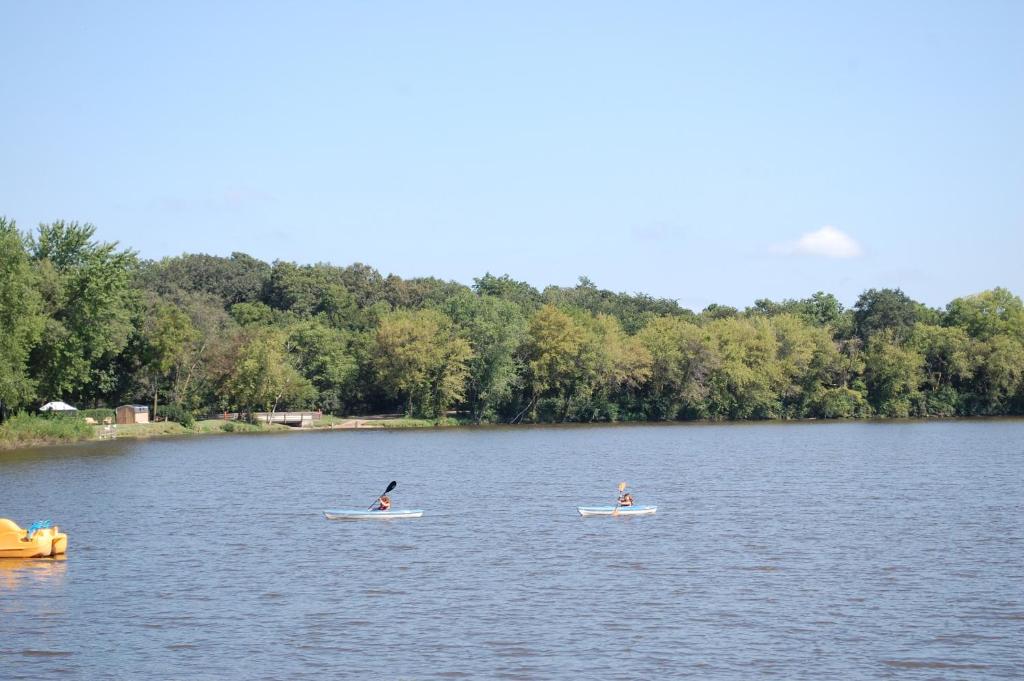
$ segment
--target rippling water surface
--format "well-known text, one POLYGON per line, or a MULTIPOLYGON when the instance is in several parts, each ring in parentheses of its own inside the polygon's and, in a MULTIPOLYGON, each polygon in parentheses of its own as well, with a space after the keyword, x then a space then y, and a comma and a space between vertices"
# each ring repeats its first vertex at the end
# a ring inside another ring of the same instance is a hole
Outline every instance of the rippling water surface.
POLYGON ((0 561, 0 678, 301 679, 376 677, 406 679, 511 678, 629 679, 691 675, 706 678, 1012 678, 1024 676, 1024 421, 638 426, 243 435, 132 443, 127 441, 45 450, 0 452, 0 514, 23 524, 50 517, 70 534, 67 561, 0 561), (398 479, 394 506, 426 509, 423 519, 382 522, 327 522, 322 508, 367 506, 391 479, 398 479), (632 483, 638 503, 657 503, 656 517, 581 519, 574 505, 610 503, 620 479, 632 483))

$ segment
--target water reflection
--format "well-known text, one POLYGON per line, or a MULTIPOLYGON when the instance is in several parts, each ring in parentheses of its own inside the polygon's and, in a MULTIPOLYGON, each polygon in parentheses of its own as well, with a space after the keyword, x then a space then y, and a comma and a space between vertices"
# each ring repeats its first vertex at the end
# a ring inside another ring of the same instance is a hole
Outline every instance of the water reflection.
POLYGON ((66 555, 53 558, 27 559, 0 559, 0 592, 23 592, 38 589, 54 589, 62 587, 66 578, 67 568, 66 555))
POLYGON ((84 457, 97 458, 118 457, 130 452, 137 448, 140 442, 131 440, 109 441, 87 442, 64 445, 54 445, 42 447, 30 447, 11 450, 0 450, 0 466, 6 471, 12 471, 22 464, 55 464, 64 459, 72 459, 79 460, 84 457))

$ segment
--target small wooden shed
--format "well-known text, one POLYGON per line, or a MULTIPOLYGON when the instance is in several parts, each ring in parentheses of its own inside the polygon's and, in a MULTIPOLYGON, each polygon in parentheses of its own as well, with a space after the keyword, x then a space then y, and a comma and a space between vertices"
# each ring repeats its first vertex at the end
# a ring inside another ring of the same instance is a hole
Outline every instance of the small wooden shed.
POLYGON ((116 408, 116 424, 146 423, 150 422, 148 405, 123 405, 116 408))

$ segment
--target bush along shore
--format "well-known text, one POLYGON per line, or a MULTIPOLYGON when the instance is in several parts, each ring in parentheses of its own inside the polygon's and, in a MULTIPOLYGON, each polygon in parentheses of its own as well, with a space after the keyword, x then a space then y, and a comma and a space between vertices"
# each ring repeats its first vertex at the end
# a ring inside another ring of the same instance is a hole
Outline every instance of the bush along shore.
POLYGON ((437 279, 384 276, 367 265, 267 263, 239 252, 227 257, 191 254, 154 261, 141 260, 133 251, 97 239, 94 226, 58 221, 22 233, 11 220, 0 219, 0 417, 7 440, 78 439, 81 431, 11 419, 52 399, 91 408, 146 403, 190 433, 200 414, 317 410, 325 414, 393 413, 434 422, 455 410, 474 423, 499 423, 982 416, 1024 414, 1024 306, 1018 296, 1001 287, 960 297, 937 309, 923 304, 898 289, 867 289, 849 309, 825 291, 797 300, 757 300, 745 309, 713 304, 698 312, 683 308, 674 300, 602 290, 585 277, 575 286, 537 288, 507 276, 481 275, 471 286, 437 279))

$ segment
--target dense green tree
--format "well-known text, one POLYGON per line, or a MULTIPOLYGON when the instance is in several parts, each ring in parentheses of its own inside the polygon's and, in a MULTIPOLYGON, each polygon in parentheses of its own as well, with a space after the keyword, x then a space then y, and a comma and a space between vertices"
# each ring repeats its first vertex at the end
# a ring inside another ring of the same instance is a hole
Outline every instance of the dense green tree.
POLYGON ((187 314, 178 307, 167 303, 157 303, 147 314, 143 327, 143 361, 146 372, 149 376, 153 406, 153 414, 158 414, 158 398, 162 386, 170 382, 172 378, 171 373, 180 374, 189 357, 189 350, 198 338, 198 333, 187 314))
POLYGON ((834 295, 819 291, 809 298, 801 300, 797 314, 809 323, 819 326, 828 326, 841 331, 848 325, 847 317, 843 306, 834 295))
POLYGON ((390 275, 385 279, 386 299, 394 309, 419 309, 425 307, 438 307, 450 298, 471 292, 468 286, 451 281, 446 281, 432 277, 422 277, 404 280, 395 275, 390 275))
POLYGON ((964 397, 965 413, 984 415, 1015 414, 1024 413, 1024 343, 1009 335, 997 335, 987 340, 973 343, 971 351, 975 359, 974 378, 967 387, 964 397))
POLYGON ((653 320, 637 334, 637 339, 647 351, 651 359, 651 367, 644 398, 644 411, 647 418, 654 420, 669 420, 702 415, 712 373, 718 368, 719 359, 708 334, 704 329, 681 318, 660 317, 653 320))
POLYGON ((526 282, 514 280, 508 274, 497 277, 487 273, 483 276, 474 279, 473 291, 482 296, 490 296, 512 302, 528 313, 540 307, 542 303, 542 298, 540 293, 526 282))
POLYGON ((172 293, 176 289, 189 292, 208 293, 220 299, 225 307, 240 303, 262 300, 264 289, 270 278, 271 266, 244 253, 234 252, 229 258, 200 254, 187 254, 154 262, 143 263, 138 276, 140 285, 164 295, 172 293))
POLYGON ((377 303, 387 302, 388 286, 383 276, 375 269, 362 263, 355 263, 342 269, 340 274, 342 282, 354 298, 359 308, 368 308, 377 303))
POLYGON ((349 327, 355 324, 357 315, 355 300, 343 283, 341 269, 328 265, 299 266, 289 262, 275 261, 268 284, 265 299, 270 308, 290 312, 299 317, 323 316, 327 322, 339 328, 349 327))
POLYGON ((12 223, 0 218, 0 412, 27 405, 35 396, 110 404, 150 398, 190 411, 236 408, 246 411, 314 406, 329 411, 381 411, 401 403, 409 414, 436 417, 457 406, 477 421, 584 421, 630 419, 719 419, 1007 414, 1024 413, 1024 303, 1008 290, 999 288, 954 300, 942 312, 915 302, 898 289, 869 289, 850 310, 825 291, 800 300, 759 299, 742 313, 729 306, 710 305, 697 316, 673 300, 609 291, 582 276, 574 287, 550 286, 541 292, 524 282, 486 274, 469 287, 432 277, 400 278, 358 263, 345 267, 277 261, 272 266, 239 252, 227 258, 194 254, 139 264, 132 253, 95 240, 92 226, 56 221, 23 238, 12 223))
POLYGON ((231 306, 229 312, 232 319, 243 327, 255 327, 279 325, 282 321, 283 316, 280 310, 275 310, 262 302, 241 302, 231 306))
POLYGON ((46 321, 41 312, 41 303, 37 288, 37 281, 15 223, 0 216, 0 421, 4 420, 8 411, 26 406, 35 396, 35 384, 30 375, 28 362, 30 350, 37 341, 46 321))
POLYGON ((772 317, 781 314, 794 312, 797 302, 793 300, 786 300, 778 302, 765 298, 755 300, 754 305, 745 309, 744 314, 751 317, 756 316, 772 317))
POLYGON ((525 346, 529 389, 532 396, 528 406, 537 419, 536 405, 540 399, 551 408, 541 410, 543 417, 559 421, 576 420, 615 420, 620 410, 611 400, 617 389, 636 390, 649 378, 651 358, 646 348, 636 340, 625 336, 617 320, 609 315, 590 316, 579 311, 566 312, 548 303, 530 318, 525 346))
POLYGON ((472 356, 467 365, 468 371, 465 400, 472 417, 478 423, 485 419, 492 420, 497 418, 502 405, 511 405, 514 390, 520 385, 524 362, 518 351, 526 336, 526 319, 522 309, 512 301, 489 295, 477 296, 467 291, 460 291, 443 302, 440 309, 453 320, 461 335, 470 345, 472 356))
POLYGON ((926 324, 918 324, 914 327, 909 344, 923 359, 923 374, 921 387, 925 394, 924 415, 951 416, 957 413, 959 407, 958 387, 963 385, 972 378, 974 368, 971 356, 971 342, 963 328, 943 327, 926 324))
POLYGON ((250 415, 255 412, 276 412, 280 408, 306 408, 314 398, 315 390, 307 379, 297 371, 287 350, 287 338, 283 332, 276 330, 260 330, 248 338, 240 348, 225 386, 225 394, 231 405, 250 415))
POLYGON ((784 314, 770 320, 770 325, 775 334, 777 342, 777 359, 781 373, 780 397, 784 416, 798 418, 811 416, 829 418, 836 414, 822 408, 823 404, 835 405, 836 398, 835 389, 845 388, 843 367, 844 361, 837 342, 833 340, 830 326, 811 326, 796 315, 784 314))
POLYGON ((326 412, 336 412, 341 411, 348 401, 347 395, 356 375, 357 365, 349 350, 349 334, 315 320, 303 320, 288 328, 288 348, 295 359, 296 367, 312 384, 316 391, 313 405, 326 412))
POLYGON ((376 331, 373 360, 377 378, 384 389, 395 398, 405 403, 406 414, 432 417, 443 417, 447 409, 464 398, 466 378, 468 374, 467 364, 473 355, 469 343, 458 335, 450 319, 437 310, 427 309, 412 311, 399 311, 383 316, 376 331))
POLYGON ((863 380, 865 363, 861 340, 857 337, 826 343, 820 329, 816 338, 818 349, 811 366, 810 381, 806 389, 807 393, 804 397, 804 410, 802 416, 817 418, 845 418, 870 416, 872 411, 867 399, 867 387, 863 380))
POLYGON ((974 295, 958 298, 948 304, 944 323, 949 326, 957 326, 963 328, 973 339, 988 340, 999 335, 1009 335, 1024 342, 1024 305, 1019 297, 1002 287, 974 295))
POLYGON ((923 379, 924 358, 912 348, 901 346, 895 329, 884 329, 873 334, 866 347, 865 360, 865 378, 869 402, 878 414, 891 417, 904 417, 920 414, 923 410, 919 402, 920 395, 919 388, 923 379))
POLYGON ((874 333, 889 330, 897 340, 902 341, 908 337, 914 325, 918 320, 922 305, 909 297, 899 289, 869 289, 860 296, 854 306, 854 331, 866 343, 874 333))
POLYGON ((117 250, 117 244, 92 241, 95 229, 92 225, 58 221, 39 226, 38 233, 28 241, 28 248, 36 265, 47 318, 40 340, 32 352, 31 363, 42 396, 47 399, 73 396, 82 399, 96 399, 108 394, 117 382, 114 359, 126 346, 133 331, 132 319, 137 297, 130 284, 137 261, 134 252, 117 250))
POLYGON ((530 317, 525 348, 525 358, 527 362, 528 383, 531 399, 527 407, 536 419, 535 407, 540 398, 552 396, 563 404, 559 411, 560 420, 564 420, 569 408, 569 401, 582 377, 582 368, 579 361, 585 342, 585 329, 570 315, 551 304, 546 304, 530 317))
POLYGON ((709 391, 705 407, 707 417, 718 419, 757 419, 776 418, 783 415, 781 395, 786 379, 783 367, 778 360, 778 342, 770 322, 764 319, 747 319, 735 317, 724 317, 709 323, 707 327, 719 363, 709 380, 709 391))
POLYGON ((625 334, 617 318, 608 314, 599 314, 595 316, 583 315, 579 320, 586 330, 579 364, 582 375, 573 396, 578 402, 573 414, 573 420, 585 421, 604 420, 617 421, 621 416, 624 402, 628 404, 630 396, 638 396, 640 389, 650 377, 652 358, 646 348, 635 338, 625 334))
POLYGON ((713 303, 707 306, 701 313, 700 316, 702 319, 711 321, 736 317, 739 313, 735 307, 713 303))
POLYGON ((781 315, 795 315, 808 324, 817 327, 830 327, 834 334, 845 339, 852 334, 853 319, 834 295, 819 291, 808 298, 797 300, 788 299, 778 302, 767 299, 757 299, 753 307, 748 307, 745 311, 746 316, 775 317, 781 315))
POLYGON ((185 355, 174 371, 170 395, 174 401, 192 412, 223 405, 218 397, 219 388, 227 381, 243 339, 237 325, 224 309, 219 299, 210 293, 179 291, 166 299, 187 314, 192 326, 196 331, 195 339, 185 347, 185 355))
POLYGON ((694 318, 693 313, 680 307, 676 301, 667 299, 657 299, 643 294, 631 295, 598 288, 588 277, 580 277, 576 287, 564 287, 550 286, 544 289, 543 298, 545 302, 567 309, 571 308, 584 310, 594 315, 605 314, 615 317, 627 333, 634 334, 638 331, 650 320, 659 316, 683 316, 694 318))

